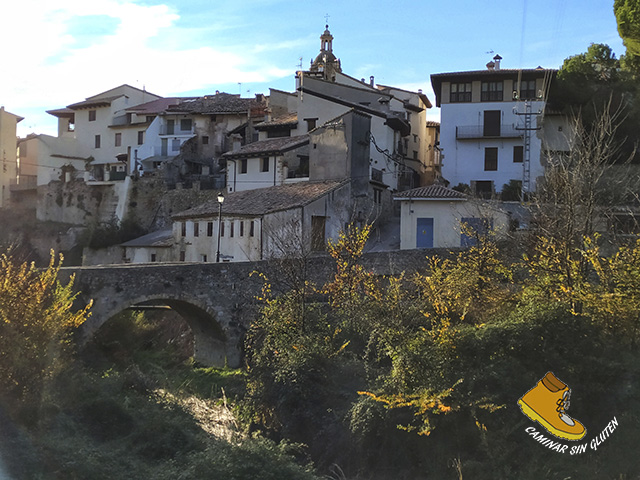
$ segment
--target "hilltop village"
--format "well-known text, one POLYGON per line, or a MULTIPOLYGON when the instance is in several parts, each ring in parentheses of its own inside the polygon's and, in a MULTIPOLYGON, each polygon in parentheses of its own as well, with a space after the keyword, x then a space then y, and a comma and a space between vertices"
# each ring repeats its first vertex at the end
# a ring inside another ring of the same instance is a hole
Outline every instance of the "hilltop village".
POLYGON ((33 216, 39 224, 48 226, 43 235, 18 229, 18 239, 46 258, 50 247, 68 253, 67 264, 108 264, 113 263, 251 261, 324 250, 327 239, 334 239, 347 223, 375 223, 369 249, 378 251, 421 248, 460 247, 472 243, 470 232, 459 229, 462 222, 477 232, 493 228, 499 235, 524 224, 517 204, 535 189, 550 156, 569 150, 569 118, 547 108, 547 99, 556 69, 503 69, 499 54, 482 69, 431 75, 435 100, 422 93, 375 83, 375 77, 356 79, 343 72, 328 25, 320 37, 320 50, 308 69, 297 71, 291 93, 274 89, 251 98, 220 92, 200 97, 163 97, 125 84, 48 112, 58 119, 58 136, 33 134, 15 141, 19 116, 0 109, 1 144, 3 156, 1 208, 24 217, 33 216), (427 109, 441 108, 441 122, 427 121, 427 109))

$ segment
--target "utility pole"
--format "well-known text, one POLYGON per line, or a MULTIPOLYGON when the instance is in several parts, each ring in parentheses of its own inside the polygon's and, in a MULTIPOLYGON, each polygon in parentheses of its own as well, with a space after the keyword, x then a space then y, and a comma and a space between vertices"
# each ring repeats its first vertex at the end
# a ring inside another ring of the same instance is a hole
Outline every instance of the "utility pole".
POLYGON ((524 105, 523 112, 518 111, 518 107, 514 107, 514 114, 520 116, 524 116, 524 126, 516 126, 515 129, 524 132, 523 163, 522 183, 521 187, 520 200, 523 204, 526 198, 526 193, 529 193, 531 188, 530 176, 531 154, 531 132, 541 129, 537 126, 532 126, 532 119, 533 115, 538 115, 538 113, 533 113, 531 107, 531 102, 525 100, 523 104, 524 105))

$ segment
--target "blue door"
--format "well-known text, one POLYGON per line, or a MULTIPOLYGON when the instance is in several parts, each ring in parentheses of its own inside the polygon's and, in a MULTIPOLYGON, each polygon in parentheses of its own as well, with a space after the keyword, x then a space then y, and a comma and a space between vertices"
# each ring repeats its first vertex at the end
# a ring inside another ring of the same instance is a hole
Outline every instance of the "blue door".
POLYGON ((417 218, 417 229, 416 244, 416 248, 433 248, 433 218, 417 218))

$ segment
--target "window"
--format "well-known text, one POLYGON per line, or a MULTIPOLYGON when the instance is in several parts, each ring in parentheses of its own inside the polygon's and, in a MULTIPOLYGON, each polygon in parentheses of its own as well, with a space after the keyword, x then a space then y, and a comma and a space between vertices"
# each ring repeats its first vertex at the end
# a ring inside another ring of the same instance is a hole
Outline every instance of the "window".
POLYGON ((146 123, 150 123, 154 120, 155 116, 146 116, 146 123))
POLYGON ((208 222, 207 225, 207 235, 208 237, 212 237, 213 235, 213 222, 208 222))
POLYGON ((493 82, 482 82, 481 91, 481 101, 503 101, 503 81, 495 81, 493 82))
POLYGON ((208 145, 209 143, 209 136, 202 136, 202 144, 204 145, 208 145))
POLYGON ((380 189, 374 188, 373 190, 374 202, 375 204, 380 205, 382 202, 382 190, 380 189))
POLYGON ((175 120, 171 119, 168 119, 166 123, 166 134, 169 135, 173 135, 174 133, 175 127, 175 120))
POLYGON ((315 128, 316 128, 317 118, 307 118, 303 120, 307 123, 307 130, 309 131, 315 128))
POLYGON ((244 221, 240 221, 239 224, 239 236, 242 237, 244 236, 244 221))
POLYGON ((483 136, 495 137, 499 137, 501 133, 501 111, 497 110, 490 111, 484 111, 483 136))
POLYGON ((414 149, 413 154, 413 160, 418 160, 418 151, 415 151, 414 149))
POLYGON ((450 92, 450 103, 454 103, 471 102, 471 82, 466 82, 464 83, 451 83, 450 92))
POLYGON ((269 157, 263 157, 262 159, 261 168, 261 172, 268 172, 269 170, 269 157))
POLYGON ((88 121, 91 122, 96 120, 96 110, 89 110, 88 115, 88 121))
POLYGON ((186 236, 186 222, 182 222, 181 227, 181 236, 184 237, 186 236))
POLYGON ((234 226, 235 222, 233 221, 231 221, 230 224, 230 237, 234 237, 234 226))
POLYGON ((472 188, 474 191, 476 196, 487 199, 491 198, 493 194, 493 181, 472 181, 472 188))
POLYGON ((194 237, 198 237, 199 235, 199 224, 198 222, 194 222, 193 227, 193 233, 194 237))
POLYGON ((536 99, 536 80, 522 80, 520 87, 520 99, 525 100, 529 100, 536 99))
POLYGON ((144 131, 138 131, 137 136, 137 141, 138 145, 142 145, 144 142, 144 131))
POLYGON ((463 217, 461 220, 461 247, 467 247, 477 245, 480 239, 487 236, 493 227, 493 221, 489 218, 463 217))
POLYGON ((516 163, 522 163, 523 161, 523 146, 514 146, 513 149, 513 162, 516 163))
POLYGON ((498 167, 498 147, 485 147, 484 171, 497 171, 498 167))
POLYGON ((186 252, 183 250, 181 250, 179 256, 179 260, 182 262, 184 262, 186 258, 186 252))
POLYGON ((150 260, 151 262, 155 262, 157 261, 157 257, 155 253, 152 253, 150 256, 150 260))
POLYGON ((201 262, 205 262, 205 264, 208 260, 208 258, 206 254, 202 254, 201 257, 201 262))
POLYGON ((184 132, 185 131, 191 131, 192 127, 192 120, 190 119, 181 119, 180 122, 180 130, 184 132))
POLYGON ((311 228, 311 247, 312 251, 321 251, 325 250, 325 236, 326 216, 312 216, 311 228))
POLYGON ((247 159, 241 159, 240 164, 240 173, 242 174, 246 174, 247 172, 247 159))
POLYGON ((116 147, 120 147, 122 143, 122 134, 120 133, 115 133, 115 145, 116 147))
POLYGON ((95 147, 96 149, 100 148, 101 144, 101 140, 100 135, 95 135, 95 147))
POLYGON ((249 236, 252 237, 254 236, 254 221, 250 221, 250 223, 249 236))
POLYGON ((179 139, 172 139, 172 151, 174 151, 175 152, 180 150, 180 146, 181 144, 179 139))
POLYGON ((223 237, 224 237, 225 233, 225 223, 227 222, 221 222, 220 227, 220 236, 223 237))

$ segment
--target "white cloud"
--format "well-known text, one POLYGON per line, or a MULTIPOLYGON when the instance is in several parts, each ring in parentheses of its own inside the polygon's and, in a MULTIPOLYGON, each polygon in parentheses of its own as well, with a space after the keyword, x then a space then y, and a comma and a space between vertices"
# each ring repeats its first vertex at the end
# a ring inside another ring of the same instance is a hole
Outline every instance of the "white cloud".
MULTIPOLYGON (((267 63, 267 59, 255 52, 234 52, 217 49, 213 46, 200 46, 189 40, 183 29, 177 27, 180 17, 178 13, 166 5, 139 5, 130 0, 62 0, 54 3, 49 0, 24 0, 3 6, 3 27, 0 31, 0 44, 11 46, 3 51, 5 65, 11 65, 13 74, 0 76, 0 103, 20 116, 22 110, 40 107, 43 113, 37 119, 27 118, 22 129, 36 130, 47 117, 43 110, 61 107, 125 83, 162 95, 198 90, 215 84, 264 82, 290 73, 267 63), (116 21, 107 23, 99 32, 90 32, 91 24, 83 25, 83 19, 99 20, 98 16, 106 16, 116 21), (71 34, 81 32, 76 38, 71 34)), ((296 42, 288 42, 280 48, 292 47, 296 42)), ((50 124, 47 133, 52 133, 50 124)))

